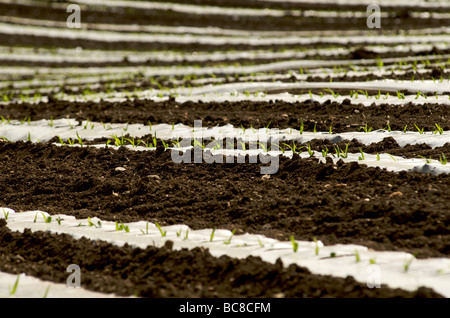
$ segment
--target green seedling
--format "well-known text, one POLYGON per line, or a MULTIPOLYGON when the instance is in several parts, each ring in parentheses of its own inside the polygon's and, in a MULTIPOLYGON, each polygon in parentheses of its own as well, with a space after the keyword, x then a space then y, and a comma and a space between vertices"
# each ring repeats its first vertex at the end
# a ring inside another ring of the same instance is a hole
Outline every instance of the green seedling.
POLYGON ((312 157, 313 156, 315 152, 313 151, 312 150, 310 144, 308 144, 307 150, 309 155, 312 157))
POLYGON ((412 262, 415 258, 413 255, 409 260, 406 261, 403 267, 404 271, 407 272, 409 271, 410 267, 410 266, 412 262))
POLYGON ((335 252, 331 252, 330 254, 330 258, 335 258, 336 257, 336 253, 335 252))
POLYGON ((298 249, 298 244, 295 240, 293 236, 290 236, 290 240, 292 244, 293 250, 296 253, 298 249))
POLYGON ((377 161, 380 161, 380 156, 378 152, 377 155, 377 161))
POLYGON ((408 125, 405 125, 404 130, 403 128, 403 133, 407 133, 406 132, 408 125))
POLYGON ((90 217, 88 217, 88 226, 91 227, 98 227, 92 222, 90 217))
POLYGON ((78 141, 81 146, 83 146, 83 142, 81 137, 79 136, 78 132, 76 133, 78 141))
POLYGON ((426 163, 429 164, 430 164, 432 160, 431 156, 428 158, 427 158, 423 156, 419 155, 417 156, 423 159, 425 159, 426 163))
POLYGON ((302 119, 301 121, 300 127, 299 131, 302 136, 304 129, 304 124, 302 119))
POLYGON ((127 141, 133 146, 131 147, 136 147, 135 137, 134 139, 134 137, 130 139, 128 138, 124 139, 127 141))
POLYGON ((228 245, 230 244, 233 237, 235 233, 236 229, 233 229, 232 233, 228 240, 224 241, 224 244, 228 245))
POLYGON ((389 122, 387 122, 387 125, 384 129, 388 131, 389 132, 391 132, 391 128, 389 122))
POLYGON ((324 158, 327 157, 327 156, 329 152, 329 150, 325 145, 323 150, 322 148, 322 155, 324 158))
POLYGON ((180 230, 176 232, 177 237, 180 237, 182 232, 182 229, 180 229, 180 230))
POLYGON ((369 261, 370 264, 372 265, 376 264, 376 258, 371 258, 369 261))
POLYGON ((211 236, 209 237, 209 241, 212 242, 214 238, 214 233, 216 232, 216 228, 213 228, 212 233, 211 231, 211 236))
POLYGON ((358 129, 362 129, 365 133, 368 133, 372 131, 373 129, 372 127, 368 127, 368 125, 366 122, 365 126, 362 126, 358 129))
POLYGON ((51 223, 52 219, 51 216, 46 217, 44 213, 42 211, 41 213, 44 219, 45 223, 51 223))
POLYGON ((16 294, 18 287, 20 276, 20 274, 18 274, 15 282, 12 288, 10 286, 9 294, 10 296, 14 296, 16 294))
POLYGON ((67 141, 69 145, 74 145, 75 141, 76 140, 73 140, 69 138, 68 137, 67 141))
POLYGON ((317 239, 314 237, 313 239, 315 243, 315 255, 318 255, 319 253, 319 245, 317 239))
POLYGON ((145 231, 141 229, 141 231, 143 234, 144 235, 148 234, 149 225, 147 221, 146 226, 146 231, 145 231))
POLYGON ((415 123, 414 125, 420 134, 423 134, 424 132, 424 128, 420 129, 415 123))
MULTIPOLYGON (((323 90, 331 94, 332 94, 333 97, 336 98, 339 96, 339 93, 334 92, 332 89, 325 89, 323 90)), ((332 80, 330 76, 330 78, 330 83, 332 80)))
POLYGON ((442 152, 442 157, 440 154, 439 160, 442 165, 446 165, 448 160, 447 159, 446 155, 443 153, 442 152))
POLYGON ((399 99, 405 99, 405 94, 403 92, 397 91, 397 95, 399 99))
POLYGON ((358 157, 358 160, 365 160, 365 157, 363 152, 361 148, 359 148, 360 154, 361 152, 361 157, 358 157))
POLYGON ((28 142, 31 142, 31 137, 30 132, 28 132, 27 139, 28 142))
POLYGON ((329 134, 332 134, 332 126, 330 126, 329 130, 329 134))
POLYGON ((264 245, 260 239, 258 237, 258 242, 261 248, 265 247, 264 246, 264 245))
POLYGON ((360 261, 360 256, 358 250, 355 249, 355 258, 357 263, 361 262, 360 261))
POLYGON ((59 217, 57 218, 56 219, 56 220, 59 226, 60 224, 61 226, 61 221, 62 221, 60 217, 59 217))
POLYGON ((128 233, 130 231, 128 226, 123 224, 124 223, 120 223, 120 225, 116 220, 115 226, 116 224, 116 226, 115 230, 117 231, 121 231, 123 230, 128 233))
POLYGON ((60 136, 58 136, 59 142, 61 145, 65 145, 65 143, 60 136))
POLYGON ((390 156, 393 160, 395 163, 396 161, 396 160, 392 155, 388 154, 386 155, 390 156))
POLYGON ((54 127, 53 118, 51 115, 49 126, 53 128, 54 127))
POLYGON ((165 237, 167 233, 167 231, 163 231, 163 230, 160 225, 156 222, 155 223, 155 224, 159 230, 161 234, 162 237, 165 237))
POLYGON ((437 129, 435 132, 436 133, 438 133, 442 135, 443 133, 443 128, 439 126, 441 125, 436 124, 435 125, 437 129))
POLYGON ((9 211, 7 212, 6 213, 4 209, 3 208, 3 213, 6 221, 7 220, 8 220, 9 215, 9 211))
POLYGON ((187 240, 188 239, 189 229, 189 227, 186 231, 185 235, 184 240, 187 240))
POLYGON ((44 293, 43 298, 47 298, 49 291, 51 286, 49 285, 46 289, 44 293))

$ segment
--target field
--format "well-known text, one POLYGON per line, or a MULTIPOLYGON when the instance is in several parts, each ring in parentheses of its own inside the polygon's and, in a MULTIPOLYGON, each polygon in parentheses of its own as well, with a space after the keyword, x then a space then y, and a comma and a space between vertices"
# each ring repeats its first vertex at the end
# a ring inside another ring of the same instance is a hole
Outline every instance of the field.
POLYGON ((221 298, 333 298, 450 297, 450 83, 450 4, 436 1, 380 1, 380 28, 369 28, 365 1, 256 0, 72 1, 81 9, 80 28, 70 28, 68 1, 0 0, 0 251, 0 297, 82 297, 221 298))

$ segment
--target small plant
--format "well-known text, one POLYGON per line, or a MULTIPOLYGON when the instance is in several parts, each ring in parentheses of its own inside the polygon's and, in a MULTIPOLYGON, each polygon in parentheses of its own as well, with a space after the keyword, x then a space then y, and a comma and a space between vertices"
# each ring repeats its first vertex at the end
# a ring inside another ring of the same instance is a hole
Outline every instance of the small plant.
POLYGON ((83 146, 83 142, 81 137, 79 136, 78 132, 76 132, 77 138, 80 145, 81 146, 83 146))
POLYGON ((443 153, 441 153, 443 154, 439 156, 439 160, 442 165, 446 165, 448 160, 447 159, 446 155, 443 153))
POLYGON ((322 148, 322 155, 324 158, 327 157, 327 156, 329 152, 329 150, 325 145, 323 150, 322 148))
POLYGON ((313 156, 315 152, 313 151, 312 150, 310 144, 308 144, 307 150, 309 155, 312 157, 313 156))
POLYGON ((296 253, 298 249, 298 244, 295 240, 293 236, 290 236, 290 240, 292 244, 293 250, 296 253))
POLYGON ((43 298, 47 298, 49 291, 51 286, 49 285, 46 289, 44 293, 43 298))
POLYGON ((187 240, 188 239, 189 229, 189 227, 186 231, 185 235, 184 240, 187 240))
POLYGON ((365 157, 363 152, 361 148, 359 148, 360 154, 361 152, 361 157, 358 157, 358 160, 365 160, 365 157))
POLYGON ((431 156, 428 158, 427 158, 423 156, 419 155, 420 156, 417 156, 421 158, 426 160, 424 161, 428 164, 430 164, 432 160, 431 157, 431 156))
POLYGON ((236 229, 233 229, 232 233, 228 240, 224 241, 224 244, 228 245, 230 244, 233 237, 235 233, 236 229))
POLYGON ((407 133, 406 132, 408 125, 405 125, 404 130, 403 128, 403 133, 407 133))
POLYGON ((141 229, 141 231, 143 234, 144 235, 148 234, 148 232, 149 226, 147 221, 146 226, 146 231, 145 231, 141 229))
POLYGON ((424 128, 420 129, 415 123, 414 125, 420 134, 423 134, 424 132, 424 128))
POLYGON ((124 223, 120 223, 120 225, 116 220, 115 226, 115 230, 118 231, 122 231, 122 230, 128 233, 130 232, 128 231, 130 231, 128 226, 123 224, 124 223))
POLYGON ((210 242, 212 242, 213 241, 216 229, 217 228, 213 228, 212 232, 210 236, 210 242))
POLYGON ((408 272, 410 268, 410 266, 412 262, 415 258, 415 256, 412 256, 411 258, 405 261, 403 268, 405 272, 408 272))
POLYGON ((358 250, 355 249, 355 258, 357 263, 361 262, 360 261, 360 256, 358 250))
POLYGON ((62 219, 59 217, 57 218, 56 219, 56 220, 58 224, 58 225, 62 225, 61 224, 62 219))
POLYGON ((315 255, 319 255, 319 245, 317 239, 314 237, 313 239, 315 243, 315 255))
POLYGON ((49 126, 53 128, 54 126, 53 119, 53 115, 52 117, 51 115, 50 120, 49 126))
POLYGON ((20 274, 18 274, 15 282, 12 288, 10 286, 9 295, 11 296, 15 295, 17 291, 20 277, 20 274))
POLYGON ((435 132, 435 133, 440 132, 438 133, 442 135, 443 133, 443 129, 444 128, 440 127, 440 125, 436 124, 435 125, 437 129, 435 132))
POLYGON ((4 209, 3 208, 3 212, 4 214, 5 220, 8 220, 9 215, 9 211, 7 212, 6 213, 4 209))
POLYGON ((52 219, 51 216, 46 217, 44 213, 42 211, 41 213, 44 219, 45 223, 51 223, 52 219))
POLYGON ((362 129, 365 133, 371 132, 373 129, 372 127, 368 127, 368 125, 366 122, 365 126, 362 126, 358 129, 362 129))
POLYGON ((264 245, 258 237, 258 242, 261 248, 265 247, 264 246, 264 245))
POLYGON ((162 237, 165 237, 167 233, 167 231, 163 231, 163 230, 160 225, 156 222, 155 223, 155 224, 159 230, 161 234, 162 237))
POLYGON ((301 121, 300 127, 299 131, 302 136, 304 129, 304 124, 302 119, 301 121))
POLYGON ((376 258, 371 258, 369 261, 370 264, 372 265, 376 264, 376 258))

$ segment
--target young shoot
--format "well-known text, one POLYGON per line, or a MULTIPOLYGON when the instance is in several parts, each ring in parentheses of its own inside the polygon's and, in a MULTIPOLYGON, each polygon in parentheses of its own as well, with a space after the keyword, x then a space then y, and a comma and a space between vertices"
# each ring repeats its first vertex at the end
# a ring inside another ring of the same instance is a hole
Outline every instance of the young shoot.
POLYGON ((309 155, 312 157, 313 156, 315 152, 313 151, 312 150, 310 144, 308 144, 307 150, 309 155))
POLYGON ((290 236, 290 240, 292 244, 293 250, 296 253, 298 249, 298 244, 295 240, 293 236, 290 236))
POLYGON ((149 226, 147 221, 146 226, 146 231, 145 231, 141 229, 141 231, 143 234, 144 235, 148 234, 148 232, 149 226))
POLYGON ((228 240, 224 241, 224 244, 228 245, 230 244, 233 237, 235 233, 236 229, 233 229, 232 233, 228 240))
POLYGON ((361 152, 361 157, 358 157, 358 160, 365 160, 365 157, 363 152, 361 148, 359 148, 360 154, 361 152))
POLYGON ((44 213, 42 211, 41 213, 44 219, 45 223, 51 223, 52 219, 51 216, 46 217, 44 213))
POLYGON ((447 162, 447 158, 445 154, 443 152, 442 155, 439 156, 439 160, 442 165, 446 165, 448 161, 447 162))
POLYGON ((315 243, 315 255, 319 255, 319 245, 317 240, 316 237, 313 237, 313 239, 315 243))
POLYGON ((156 222, 155 223, 155 224, 159 230, 161 234, 162 237, 165 237, 167 233, 167 231, 163 231, 163 230, 160 225, 156 222))
POLYGON ((213 228, 212 232, 210 236, 210 242, 212 242, 213 241, 216 229, 217 228, 213 228))
POLYGON ((3 212, 5 220, 8 220, 9 215, 9 211, 7 212, 6 213, 4 209, 3 208, 3 212))
POLYGON ((424 132, 424 128, 420 129, 415 123, 414 125, 420 134, 423 134, 424 132))
POLYGON ((355 249, 355 258, 357 263, 361 262, 360 261, 360 256, 358 250, 355 249))
POLYGON ((368 127, 368 125, 366 122, 365 126, 362 126, 358 129, 362 129, 365 133, 368 133, 372 131, 373 129, 372 127, 368 127))
POLYGON ((403 268, 405 272, 409 272, 408 271, 410 268, 410 266, 412 262, 415 258, 413 255, 411 258, 405 261, 404 266, 403 268))
POLYGON ((9 294, 10 296, 14 296, 16 293, 18 288, 20 276, 20 274, 18 274, 16 280, 14 284, 9 290, 9 294))

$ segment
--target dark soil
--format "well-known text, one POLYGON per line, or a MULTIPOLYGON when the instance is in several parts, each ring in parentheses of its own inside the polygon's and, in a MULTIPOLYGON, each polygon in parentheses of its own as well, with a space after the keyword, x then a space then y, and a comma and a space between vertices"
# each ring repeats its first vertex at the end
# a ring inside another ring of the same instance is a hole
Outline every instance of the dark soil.
POLYGON ((16 143, 1 142, 0 147, 0 184, 0 206, 7 206, 19 211, 40 209, 52 213, 63 213, 82 218, 96 216, 108 220, 133 221, 144 220, 166 224, 184 223, 194 229, 215 227, 260 234, 284 240, 293 235, 298 239, 311 240, 315 236, 327 245, 338 243, 352 243, 364 245, 379 250, 399 250, 416 253, 418 258, 450 255, 450 174, 435 175, 407 172, 394 173, 356 163, 319 164, 313 159, 300 159, 297 155, 292 159, 280 158, 279 171, 267 179, 260 175, 260 164, 174 164, 169 152, 159 148, 156 152, 136 152, 122 148, 118 150, 104 149, 60 147, 46 144, 16 143), (115 167, 125 167, 127 171, 117 172, 115 167))
POLYGON ((150 247, 143 249, 128 246, 118 247, 102 241, 93 241, 83 238, 77 240, 68 235, 63 234, 57 235, 44 232, 32 232, 26 229, 23 233, 9 231, 4 220, 0 220, 0 241, 5 242, 0 247, 0 271, 14 274, 25 273, 41 279, 58 283, 65 283, 68 276, 66 269, 69 264, 78 264, 81 269, 81 287, 95 291, 123 296, 195 298, 200 297, 264 297, 309 298, 326 297, 377 298, 406 297, 432 298, 443 297, 430 289, 422 287, 415 292, 410 292, 399 289, 391 289, 384 285, 380 288, 369 289, 366 285, 356 282, 352 277, 342 278, 314 275, 307 269, 294 265, 284 268, 280 259, 275 265, 264 262, 258 257, 249 257, 243 261, 224 256, 215 259, 207 250, 200 248, 172 251, 173 242, 168 241, 163 248, 150 247), (46 247, 39 250, 36 246, 46 247))
POLYGON ((310 100, 303 102, 290 103, 276 100, 271 102, 253 102, 249 101, 220 103, 214 102, 191 102, 179 103, 173 100, 162 102, 155 102, 151 100, 140 100, 120 102, 68 102, 55 100, 51 96, 52 102, 33 104, 27 103, 0 105, 0 115, 6 118, 21 120, 29 117, 33 120, 55 118, 75 118, 79 120, 84 120, 119 123, 137 123, 148 124, 149 120, 152 124, 161 123, 180 123, 193 126, 195 120, 202 120, 203 127, 231 124, 237 127, 254 128, 275 127, 280 129, 291 128, 299 129, 303 121, 304 131, 313 131, 315 125, 317 131, 328 131, 332 125, 332 131, 337 133, 354 131, 367 124, 375 130, 386 128, 388 121, 391 129, 403 131, 407 124, 407 131, 418 131, 414 124, 428 132, 437 130, 435 124, 439 125, 446 131, 450 130, 450 105, 444 105, 429 103, 421 105, 409 104, 398 106, 386 104, 369 106, 351 104, 349 98, 341 103, 328 101, 322 104, 316 101, 310 100))

